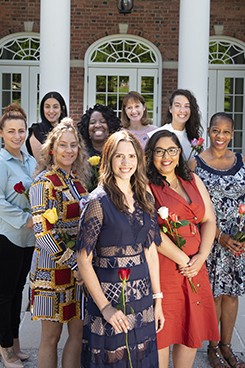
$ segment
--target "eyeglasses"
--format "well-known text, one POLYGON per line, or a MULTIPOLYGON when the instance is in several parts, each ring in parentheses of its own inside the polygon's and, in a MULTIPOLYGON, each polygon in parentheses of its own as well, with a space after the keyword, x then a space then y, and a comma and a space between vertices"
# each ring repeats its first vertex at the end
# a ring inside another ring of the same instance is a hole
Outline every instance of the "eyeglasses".
POLYGON ((167 149, 157 148, 154 150, 154 153, 156 157, 164 157, 165 153, 168 153, 169 156, 176 156, 180 150, 180 148, 176 147, 171 147, 167 149))

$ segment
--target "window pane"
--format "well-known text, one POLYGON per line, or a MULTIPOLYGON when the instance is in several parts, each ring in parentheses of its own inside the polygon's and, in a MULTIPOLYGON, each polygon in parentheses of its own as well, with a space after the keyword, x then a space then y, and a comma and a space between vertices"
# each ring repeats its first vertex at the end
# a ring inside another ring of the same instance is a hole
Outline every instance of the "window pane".
POLYGON ((244 92, 244 82, 243 78, 236 78, 235 81, 235 93, 238 94, 243 94, 244 92))
POLYGON ((117 90, 118 77, 116 76, 108 76, 108 92, 116 92, 117 90))
POLYGON ((154 77, 142 77, 141 82, 141 93, 153 93, 154 91, 154 77))
POLYGON ((235 99, 235 112, 243 112, 243 96, 236 96, 235 99))
POLYGON ((96 103, 103 105, 106 105, 106 95, 102 94, 97 94, 96 97, 96 103))
POLYGON ((11 74, 3 74, 2 77, 2 83, 3 89, 7 89, 10 90, 11 88, 11 74))
POLYGON ((106 90, 106 76, 96 76, 96 91, 99 92, 105 92, 106 90))
POLYGON ((116 95, 108 94, 108 106, 112 108, 113 110, 117 110, 117 97, 116 95))

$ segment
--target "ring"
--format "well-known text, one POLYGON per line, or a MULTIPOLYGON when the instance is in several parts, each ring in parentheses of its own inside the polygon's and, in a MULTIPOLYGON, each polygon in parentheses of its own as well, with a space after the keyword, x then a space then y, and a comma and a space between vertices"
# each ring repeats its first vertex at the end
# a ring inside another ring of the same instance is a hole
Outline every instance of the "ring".
POLYGON ((121 322, 122 321, 121 317, 119 320, 118 318, 118 322, 121 322))

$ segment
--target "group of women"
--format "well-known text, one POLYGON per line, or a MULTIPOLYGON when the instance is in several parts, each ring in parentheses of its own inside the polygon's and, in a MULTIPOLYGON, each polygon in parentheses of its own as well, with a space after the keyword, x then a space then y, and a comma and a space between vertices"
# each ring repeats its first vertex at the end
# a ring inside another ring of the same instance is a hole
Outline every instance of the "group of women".
POLYGON ((245 223, 238 206, 244 202, 245 190, 244 156, 231 152, 228 147, 234 133, 234 123, 228 114, 218 113, 212 117, 208 131, 211 146, 187 162, 192 153, 191 140, 200 138, 202 131, 196 98, 187 90, 176 90, 171 97, 168 116, 165 125, 158 129, 149 122, 145 100, 136 92, 130 92, 122 101, 122 124, 111 109, 98 104, 87 110, 77 125, 68 117, 65 103, 61 95, 56 92, 47 93, 41 102, 41 123, 31 126, 26 144, 30 156, 22 150, 27 132, 26 115, 16 103, 7 107, 0 121, 0 132, 4 145, 0 152, 1 167, 4 172, 0 179, 0 353, 6 368, 22 368, 28 355, 20 350, 19 329, 22 292, 29 269, 31 290, 30 303, 33 320, 41 320, 42 330, 38 361, 38 368, 57 368, 57 347, 64 323, 68 325, 68 337, 62 354, 62 367, 106 367, 123 368, 130 367, 168 368, 171 347, 174 368, 192 368, 197 350, 204 340, 209 340, 208 357, 211 366, 218 368, 229 367, 244 368, 245 364, 232 352, 231 341, 238 308, 238 297, 245 293, 244 243, 235 239, 234 228, 243 229, 245 223), (101 156, 98 186, 89 195, 88 186, 92 175, 88 157, 101 156))

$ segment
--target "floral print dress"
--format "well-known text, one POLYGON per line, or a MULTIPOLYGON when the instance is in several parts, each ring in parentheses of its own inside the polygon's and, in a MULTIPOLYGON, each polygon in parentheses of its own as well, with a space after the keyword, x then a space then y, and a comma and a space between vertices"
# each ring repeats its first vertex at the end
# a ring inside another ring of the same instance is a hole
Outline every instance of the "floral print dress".
MULTIPOLYGON (((195 172, 203 181, 210 195, 216 215, 217 223, 217 227, 226 234, 231 234, 235 232, 240 221, 238 212, 239 204, 245 203, 245 166, 243 160, 242 155, 237 153, 235 156, 235 161, 233 166, 226 170, 218 170, 209 166, 200 156, 195 156, 197 166, 195 172)), ((222 246, 215 240, 210 254, 207 260, 207 265, 214 297, 221 295, 239 296, 245 294, 245 252, 238 256, 233 255, 228 249, 222 246)), ((244 217, 241 221, 244 229, 244 217)))

